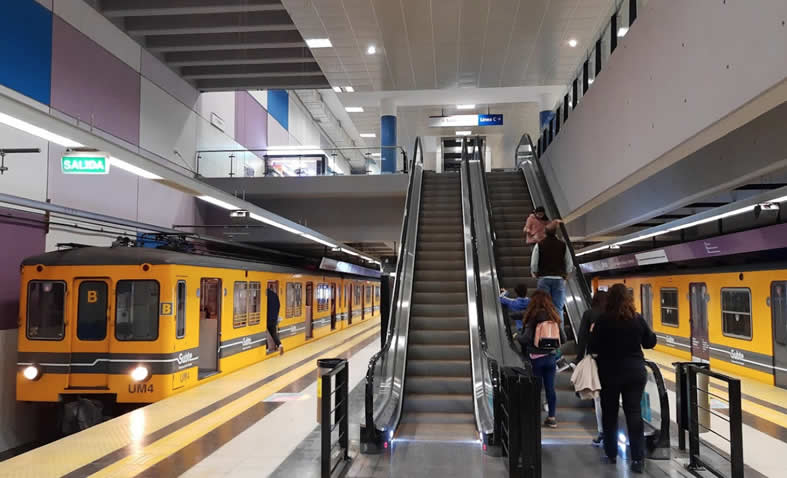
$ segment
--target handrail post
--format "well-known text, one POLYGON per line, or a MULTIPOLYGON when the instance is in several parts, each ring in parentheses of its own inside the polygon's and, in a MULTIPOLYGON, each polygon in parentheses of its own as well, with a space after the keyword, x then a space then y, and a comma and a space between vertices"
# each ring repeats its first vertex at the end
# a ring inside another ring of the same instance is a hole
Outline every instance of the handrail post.
POLYGON ((329 375, 324 377, 320 377, 318 381, 318 396, 320 400, 321 446, 321 477, 325 478, 330 477, 331 471, 331 415, 330 411, 331 407, 331 388, 332 383, 331 376, 329 375))
POLYGON ((729 415, 731 458, 731 466, 732 478, 744 478, 744 473, 743 440, 742 427, 741 385, 740 380, 734 379, 728 381, 729 415))
POLYGON ((348 412, 349 384, 348 364, 346 359, 330 358, 317 360, 318 370, 318 423, 320 423, 320 446, 321 450, 320 463, 321 478, 330 478, 335 470, 341 473, 349 462, 349 443, 348 436, 349 416, 348 412), (332 439, 333 431, 337 429, 339 434, 337 441, 341 450, 338 461, 334 464, 332 451, 334 446, 332 439))
POLYGON ((697 381, 697 369, 692 366, 687 366, 688 390, 688 398, 689 402, 688 413, 689 447, 689 470, 699 470, 703 468, 699 459, 700 448, 699 425, 699 419, 697 410, 698 404, 697 381))

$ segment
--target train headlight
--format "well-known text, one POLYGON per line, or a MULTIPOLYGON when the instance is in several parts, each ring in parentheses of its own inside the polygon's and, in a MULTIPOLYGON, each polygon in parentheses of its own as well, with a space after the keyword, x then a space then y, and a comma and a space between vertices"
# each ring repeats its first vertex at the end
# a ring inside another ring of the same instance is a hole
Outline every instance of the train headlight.
POLYGON ((23 376, 27 379, 31 381, 37 380, 41 375, 41 370, 38 366, 30 365, 23 369, 23 376))
POLYGON ((147 380, 150 376, 150 372, 148 368, 140 365, 135 368, 131 371, 130 375, 133 381, 140 382, 147 380))

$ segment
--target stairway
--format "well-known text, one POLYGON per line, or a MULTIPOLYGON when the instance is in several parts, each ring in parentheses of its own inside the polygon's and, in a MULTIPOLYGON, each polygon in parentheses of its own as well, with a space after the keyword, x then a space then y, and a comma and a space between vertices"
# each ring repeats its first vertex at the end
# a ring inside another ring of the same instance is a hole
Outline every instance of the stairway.
POLYGON ((404 392, 403 414, 398 432, 399 437, 429 440, 467 440, 476 436, 472 391, 472 382, 467 307, 460 178, 458 173, 436 173, 426 172, 423 181, 420 218, 417 243, 404 392))
POLYGON ((528 216, 534 208, 523 176, 520 171, 495 172, 486 173, 488 194, 492 209, 492 219, 496 235, 495 248, 495 257, 498 277, 501 287, 512 290, 518 283, 524 283, 531 292, 536 290, 537 280, 530 275, 530 260, 533 247, 525 243, 523 229, 528 216))

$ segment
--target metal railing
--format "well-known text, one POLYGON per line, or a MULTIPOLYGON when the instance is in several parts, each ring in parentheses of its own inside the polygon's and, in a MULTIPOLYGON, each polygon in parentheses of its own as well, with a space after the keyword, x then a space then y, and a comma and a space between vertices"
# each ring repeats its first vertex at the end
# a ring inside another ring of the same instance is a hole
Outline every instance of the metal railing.
POLYGON ((317 386, 318 402, 318 422, 320 423, 321 461, 320 469, 322 478, 328 478, 335 475, 340 475, 350 462, 349 451, 349 370, 347 360, 338 358, 317 359, 318 371, 318 382, 317 386), (334 441, 333 435, 337 437, 334 441))
POLYGON ((495 403, 495 413, 499 416, 500 440, 503 454, 506 458, 506 464, 510 478, 540 478, 542 473, 541 466, 541 381, 526 369, 507 367, 502 367, 500 380, 501 384, 499 398, 495 403))
POLYGON ((390 307, 388 327, 383 347, 370 360, 366 375, 365 392, 365 409, 364 422, 361 427, 361 450, 365 453, 376 453, 381 451, 381 447, 386 447, 400 418, 408 338, 410 308, 414 275, 415 253, 418 230, 423 172, 423 149, 419 136, 415 142, 413 153, 409 166, 409 178, 402 224, 400 246, 390 307))
POLYGON ((375 175, 382 174, 383 152, 391 150, 402 157, 401 169, 395 168, 396 172, 407 172, 407 155, 402 146, 329 148, 293 146, 283 146, 255 149, 227 149, 201 150, 196 152, 196 172, 198 176, 209 178, 291 177, 296 176, 375 175))

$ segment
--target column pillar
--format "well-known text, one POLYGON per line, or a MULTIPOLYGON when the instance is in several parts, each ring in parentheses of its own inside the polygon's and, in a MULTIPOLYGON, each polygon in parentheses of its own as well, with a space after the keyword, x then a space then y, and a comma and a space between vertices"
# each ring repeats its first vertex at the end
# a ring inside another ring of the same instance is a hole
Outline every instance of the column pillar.
POLYGON ((397 145, 397 128, 396 105, 392 99, 388 98, 383 98, 380 103, 381 117, 381 131, 380 138, 382 150, 381 151, 381 173, 395 173, 397 170, 397 160, 399 155, 399 151, 393 148, 384 148, 397 145))

